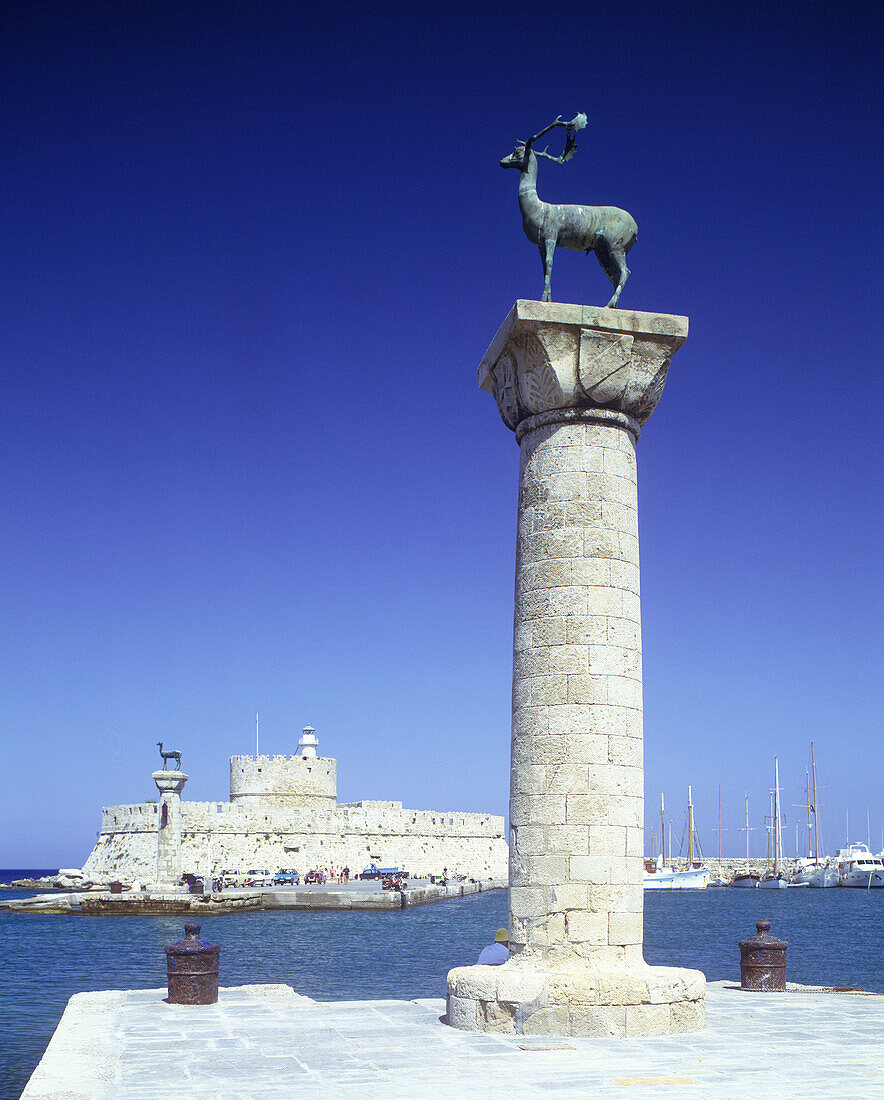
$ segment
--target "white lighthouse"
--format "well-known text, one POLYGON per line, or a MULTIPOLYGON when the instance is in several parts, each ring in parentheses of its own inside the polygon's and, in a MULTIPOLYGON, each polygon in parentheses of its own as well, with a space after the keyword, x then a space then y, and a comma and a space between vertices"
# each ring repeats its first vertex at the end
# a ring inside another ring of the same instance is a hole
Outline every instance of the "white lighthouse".
POLYGON ((303 759, 311 759, 316 758, 317 754, 318 740, 315 729, 312 726, 308 725, 302 729, 302 735, 299 744, 299 756, 303 759))

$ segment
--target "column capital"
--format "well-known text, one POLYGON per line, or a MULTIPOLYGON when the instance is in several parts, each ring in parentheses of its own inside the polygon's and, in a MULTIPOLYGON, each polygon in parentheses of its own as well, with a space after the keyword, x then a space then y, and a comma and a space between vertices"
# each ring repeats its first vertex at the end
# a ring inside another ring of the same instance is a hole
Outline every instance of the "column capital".
POLYGON ((504 423, 513 430, 526 418, 560 409, 605 409, 626 413, 640 427, 649 419, 662 393, 672 356, 688 336, 687 317, 518 299, 483 357, 478 370, 479 387, 493 395, 504 423))

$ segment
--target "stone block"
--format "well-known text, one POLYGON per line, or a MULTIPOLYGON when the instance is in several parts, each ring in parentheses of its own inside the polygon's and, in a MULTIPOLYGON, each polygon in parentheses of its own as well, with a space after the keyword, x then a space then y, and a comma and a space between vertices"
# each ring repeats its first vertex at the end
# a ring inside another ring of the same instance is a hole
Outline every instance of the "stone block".
POLYGON ((626 827, 619 826, 593 825, 590 829, 590 855, 623 856, 625 859, 626 843, 626 827))
MULTIPOLYGON (((641 828, 643 819, 643 800, 639 798, 624 796, 607 799, 607 819, 606 824, 623 826, 629 828, 641 828)), ((589 796, 598 800, 598 795, 589 796)))
POLYGON ((581 1006, 573 1006, 569 1011, 570 1023, 570 1034, 575 1036, 594 1037, 623 1037, 626 1033, 626 1008, 618 1006, 581 1006))
POLYGON ((610 734, 608 741, 608 759, 609 763, 620 766, 642 769, 643 765, 643 748, 641 739, 617 734, 610 734))
POLYGON ((546 995, 547 975, 543 972, 533 971, 526 968, 519 968, 508 964, 498 970, 497 993, 497 1001, 515 1004, 531 1004, 538 1001, 545 1001, 546 995))
POLYGON ((575 644, 550 647, 544 651, 546 659, 546 666, 550 674, 575 674, 586 673, 589 668, 589 647, 575 644))
POLYGON ((563 855, 528 855, 523 858, 528 882, 533 885, 546 886, 553 886, 564 884, 568 878, 568 857, 563 855))
MULTIPOLYGON (((551 794, 565 793, 569 800, 582 794, 588 790, 589 779, 587 766, 573 763, 547 766, 545 772, 545 792, 551 794)), ((566 820, 568 819, 566 803, 566 820)))
POLYGON ((532 707, 552 705, 569 702, 568 689, 569 676, 562 674, 535 675, 520 682, 527 685, 529 694, 527 702, 532 707))
POLYGON ((608 699, 608 677, 584 674, 575 674, 567 676, 567 698, 556 701, 571 704, 584 704, 606 703, 608 699))
POLYGON ((642 709, 642 681, 625 675, 611 675, 606 677, 608 690, 607 699, 611 704, 624 706, 631 709, 642 709))
POLYGON ((623 676, 640 679, 641 671, 641 656, 639 651, 609 644, 598 644, 589 646, 588 665, 587 671, 591 674, 611 676, 623 676))
POLYGON ((611 558, 607 556, 587 556, 586 551, 586 545, 584 541, 584 556, 571 560, 571 584, 576 585, 582 585, 592 587, 611 587, 610 581, 611 569, 611 558))
POLYGON ((566 821, 570 823, 589 826, 603 823, 607 823, 608 808, 604 800, 597 795, 574 794, 568 796, 566 806, 566 821))
POLYGON ((637 509, 634 502, 602 502, 602 525, 613 531, 628 533, 634 537, 638 537, 638 526, 637 509))
POLYGON ((603 1005, 640 1005, 648 1003, 648 985, 643 979, 625 972, 615 972, 601 974, 599 978, 599 1002, 603 1005))
POLYGON ((562 645, 568 642, 566 622, 560 616, 541 616, 532 620, 530 628, 532 641, 532 645, 537 647, 562 645))
POLYGON ((705 1025, 705 1003, 701 1001, 683 1001, 667 1005, 654 1006, 664 1010, 668 1008, 670 1018, 669 1023, 669 1033, 689 1033, 702 1029, 705 1025))
POLYGON ((643 827, 635 828, 631 828, 627 827, 626 844, 626 855, 629 857, 642 857, 644 852, 644 832, 643 827))
MULTIPOLYGON (((570 644, 580 644, 585 645, 605 642, 608 638, 608 617, 602 613, 589 613, 588 615, 570 617, 558 621, 565 627, 565 640, 570 644)), ((606 560, 603 564, 608 568, 606 560)), ((575 583, 580 583, 575 577, 575 583)), ((572 562, 572 566, 577 564, 572 562)))
POLYGON ((532 565, 525 566, 523 575, 526 583, 533 588, 548 588, 572 585, 571 572, 571 558, 559 558, 551 560, 542 560, 532 565))
POLYGON ((560 973, 553 973, 549 976, 547 997, 551 1005, 583 1006, 598 1004, 599 986, 599 980, 589 972, 575 971, 560 973))
POLYGON ((546 826, 521 825, 513 828, 514 836, 513 845, 522 856, 534 854, 542 854, 547 851, 546 826))
MULTIPOLYGON (((619 532, 605 528, 588 528, 584 530, 581 551, 584 558, 592 558, 615 559, 621 557, 620 549, 619 532)), ((618 608, 623 605, 618 604, 618 608)))
POLYGON ((513 917, 523 920, 543 916, 547 911, 543 889, 536 887, 524 887, 510 886, 510 910, 513 917))
MULTIPOLYGON (((590 765, 607 763, 608 757, 608 736, 603 733, 576 733, 569 736, 565 749, 566 759, 570 762, 590 765)), ((555 719, 551 718, 550 723, 551 727, 555 719)), ((557 711, 562 708, 553 708, 557 711)))
POLYGON ((478 1031, 478 1002, 471 998, 449 995, 447 999, 447 1020, 450 1026, 464 1030, 478 1031))
POLYGON ((550 913, 558 913, 570 910, 587 910, 587 888, 585 884, 569 882, 555 885, 550 889, 549 902, 550 913))
POLYGON ((572 582, 571 586, 549 589, 549 613, 563 617, 584 616, 589 613, 589 600, 593 594, 610 590, 575 586, 572 582))
MULTIPOLYGON (((537 764, 554 765, 565 763, 567 746, 564 738, 550 733, 546 735, 535 735, 532 741, 531 748, 532 758, 537 764)), ((546 721, 549 726, 548 711, 546 721)))
POLYGON ((607 942, 612 945, 624 946, 642 943, 643 931, 642 913, 610 912, 608 916, 609 925, 607 942))
POLYGON ((568 1035, 570 1023, 568 1009, 561 1006, 537 1009, 525 1019, 521 1030, 523 1035, 568 1035))
POLYGON ((511 780, 513 792, 524 794, 543 794, 546 789, 546 769, 544 765, 536 764, 514 764, 511 771, 511 780))
MULTIPOLYGON (((549 675, 551 671, 562 671, 550 669, 550 649, 546 647, 524 649, 514 653, 514 677, 516 681, 522 682, 537 676, 549 675)), ((530 692, 525 701, 530 704, 530 692)))
POLYGON ((570 860, 570 875, 572 882, 576 881, 595 884, 606 884, 610 882, 610 873, 611 857, 607 855, 573 855, 570 860))
POLYGON ((568 940, 575 943, 586 943, 594 945, 606 944, 608 932, 608 914, 574 910, 566 914, 566 928, 568 940))
POLYGON ((654 1036, 668 1034, 671 1030, 669 1006, 664 1005, 641 1004, 626 1006, 626 1037, 654 1036))
POLYGON ((607 447, 604 452, 603 464, 605 473, 614 475, 624 479, 628 482, 635 483, 636 479, 636 466, 635 455, 633 451, 617 450, 607 447))
POLYGON ((481 1003, 480 1009, 482 1030, 506 1034, 515 1034, 515 1011, 513 1005, 499 1004, 495 1000, 481 1003))
POLYGON ((477 1001, 482 1000, 495 1000, 497 993, 497 978, 498 968, 489 966, 469 966, 457 968, 449 972, 447 990, 450 995, 477 1001))

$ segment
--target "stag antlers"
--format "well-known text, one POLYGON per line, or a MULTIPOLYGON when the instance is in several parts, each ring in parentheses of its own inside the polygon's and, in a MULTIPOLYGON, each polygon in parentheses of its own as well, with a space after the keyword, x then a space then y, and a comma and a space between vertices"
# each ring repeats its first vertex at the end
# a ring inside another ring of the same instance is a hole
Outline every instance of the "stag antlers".
POLYGON ((575 118, 569 121, 562 120, 560 116, 553 122, 524 142, 518 141, 527 150, 532 149, 534 143, 540 138, 555 128, 564 127, 567 131, 566 143, 562 155, 557 157, 549 153, 547 149, 541 150, 533 150, 536 156, 545 158, 558 163, 563 164, 572 158, 576 149, 576 136, 578 131, 586 127, 587 123, 587 116, 583 113, 578 113, 575 118))

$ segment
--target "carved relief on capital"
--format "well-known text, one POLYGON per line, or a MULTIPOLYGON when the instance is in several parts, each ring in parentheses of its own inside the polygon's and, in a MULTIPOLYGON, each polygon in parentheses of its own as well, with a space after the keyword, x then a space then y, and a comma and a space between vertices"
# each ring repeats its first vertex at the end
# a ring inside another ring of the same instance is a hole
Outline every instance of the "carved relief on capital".
MULTIPOLYGON (((518 318, 480 367, 480 384, 494 395, 503 422, 513 430, 527 417, 564 408, 595 408, 625 412, 643 426, 652 413, 663 391, 671 357, 684 340, 684 334, 635 328, 631 331, 586 323, 550 323, 538 318, 524 321, 518 318)), ((615 310, 597 311, 616 314, 615 310)))
POLYGON ((490 373, 493 395, 504 423, 513 430, 524 417, 566 405, 567 401, 545 346, 533 331, 524 330, 511 338, 490 373))

